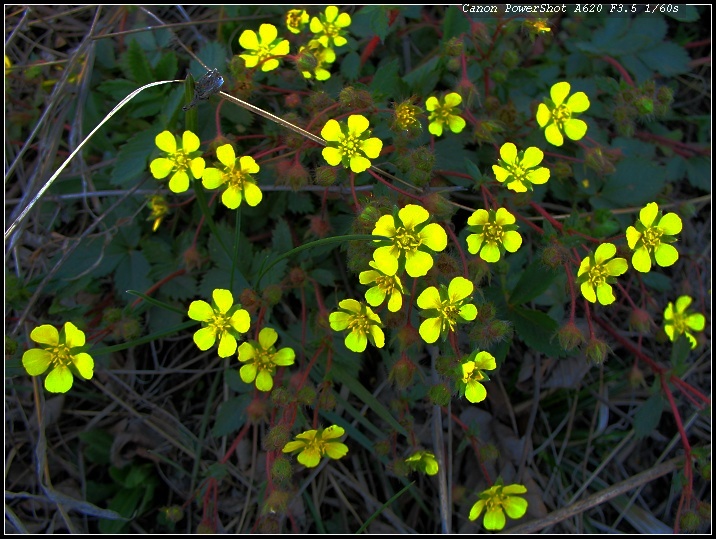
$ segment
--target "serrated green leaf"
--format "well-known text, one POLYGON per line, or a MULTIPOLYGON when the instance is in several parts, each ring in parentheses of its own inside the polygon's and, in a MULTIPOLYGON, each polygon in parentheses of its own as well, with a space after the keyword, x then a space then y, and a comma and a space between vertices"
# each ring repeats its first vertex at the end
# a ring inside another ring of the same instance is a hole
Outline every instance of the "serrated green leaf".
POLYGON ((137 40, 131 40, 123 59, 127 74, 130 79, 136 82, 141 86, 155 81, 151 66, 145 52, 141 47, 137 40))
POLYGON ((639 407, 634 416, 634 424, 635 437, 638 439, 648 436, 658 426, 663 411, 664 401, 660 393, 655 392, 639 407))
MULTIPOLYGON (((207 43, 201 47, 197 55, 206 65, 210 69, 216 68, 221 72, 225 71, 227 58, 229 57, 225 46, 215 41, 207 43)), ((207 70, 199 63, 195 60, 191 60, 191 72, 195 79, 198 79, 205 74, 207 70)))
POLYGON ((687 179, 692 186, 707 192, 711 193, 711 160, 704 157, 692 157, 686 161, 687 179))
POLYGON ((556 358, 565 355, 557 340, 553 338, 559 325, 550 317, 546 314, 540 311, 518 307, 509 310, 509 319, 513 322, 516 336, 522 340, 526 345, 533 349, 541 352, 548 357, 556 358))
POLYGON ((141 87, 136 82, 124 79, 111 79, 104 81, 98 85, 98 90, 108 95, 113 99, 119 102, 128 96, 132 92, 141 87))
POLYGON ((360 56, 355 52, 350 52, 342 59, 340 67, 341 73, 348 81, 353 82, 358 78, 360 69, 360 56))
POLYGON ((677 337, 673 344, 670 357, 670 361, 675 371, 675 375, 680 376, 684 372, 687 366, 687 359, 691 351, 691 345, 689 340, 682 334, 677 337))
POLYGON ((110 182, 117 187, 130 187, 134 182, 138 181, 141 176, 149 174, 149 158, 156 149, 154 140, 160 129, 153 129, 151 130, 141 131, 128 140, 120 149, 117 155, 117 159, 110 178, 110 182))
POLYGON ((277 223, 272 236, 272 249, 275 253, 280 254, 286 253, 294 247, 290 229, 285 219, 280 218, 277 223))
POLYGON ((225 436, 237 431, 245 424, 247 416, 246 410, 253 397, 251 393, 246 393, 237 397, 229 399, 221 405, 218 412, 213 426, 211 432, 214 437, 220 437, 225 436))
POLYGON ((553 271, 546 267, 539 261, 534 261, 523 271, 520 279, 510 295, 510 305, 518 305, 529 302, 543 293, 552 283, 557 276, 553 271))
POLYGON ((668 42, 662 42, 639 53, 639 58, 649 67, 667 77, 670 77, 690 71, 689 63, 691 59, 685 50, 681 47, 674 43, 668 42))
POLYGON ((325 269, 316 268, 310 272, 310 276, 319 284, 323 286, 333 287, 335 283, 335 276, 333 272, 325 269))
POLYGON ((474 180, 476 186, 480 186, 485 180, 484 176, 477 166, 475 165, 471 159, 465 157, 465 167, 468 173, 474 180))
POLYGON ((678 7, 678 11, 667 13, 665 14, 672 18, 681 22, 693 22, 701 18, 697 9, 694 5, 674 4, 673 7, 678 7))
POLYGON ((443 22, 443 40, 446 41, 454 37, 460 36, 470 32, 470 19, 463 12, 461 8, 454 6, 449 6, 445 12, 443 22))
POLYGON ((380 101, 384 99, 395 99, 406 94, 405 86, 400 76, 400 63, 398 59, 393 59, 387 62, 381 62, 370 84, 370 89, 376 100, 380 101))
POLYGON ((154 70, 155 76, 157 80, 172 80, 176 78, 178 67, 178 62, 176 54, 172 51, 168 51, 161 57, 154 70))
POLYGON ((437 55, 408 73, 403 78, 403 82, 408 85, 410 91, 419 95, 426 96, 432 92, 439 78, 439 67, 440 57, 437 55))
POLYGON ((616 170, 607 180, 599 196, 612 202, 618 207, 624 207, 628 205, 642 205, 654 200, 666 183, 666 174, 664 168, 649 160, 641 158, 627 158, 618 163, 616 170))

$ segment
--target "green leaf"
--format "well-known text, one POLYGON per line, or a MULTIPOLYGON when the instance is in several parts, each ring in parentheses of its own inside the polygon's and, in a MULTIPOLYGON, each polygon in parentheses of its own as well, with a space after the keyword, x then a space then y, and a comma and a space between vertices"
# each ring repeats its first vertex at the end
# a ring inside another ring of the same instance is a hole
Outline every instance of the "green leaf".
POLYGON ((667 77, 675 76, 676 75, 686 73, 691 70, 689 63, 691 59, 685 50, 676 44, 671 42, 662 42, 639 53, 639 58, 650 68, 667 77))
POLYGON ((704 157, 691 157, 686 162, 687 179, 692 186, 709 193, 711 192, 711 160, 704 157))
POLYGON ((156 146, 154 140, 160 129, 155 128, 139 132, 127 141, 120 149, 117 155, 117 159, 110 178, 110 182, 115 186, 124 188, 130 186, 138 180, 143 175, 150 175, 148 162, 152 152, 156 150, 156 146))
POLYGON ((98 90, 106 94, 118 102, 127 97, 132 92, 139 88, 141 86, 136 82, 124 79, 111 79, 104 81, 98 85, 98 90))
POLYGON ((409 90, 419 95, 426 96, 432 92, 439 78, 438 74, 440 57, 436 55, 429 60, 405 75, 402 81, 409 86, 409 90))
POLYGON ((558 324, 550 317, 546 314, 540 311, 519 307, 515 307, 509 311, 509 319, 514 323, 515 334, 529 347, 543 353, 548 357, 556 358, 566 354, 558 344, 557 339, 553 338, 558 328, 558 324))
POLYGON ((272 250, 278 254, 282 254, 288 252, 294 247, 290 229, 285 219, 280 218, 277 223, 274 229, 272 239, 272 250))
POLYGON ((253 398, 251 393, 246 393, 241 396, 229 399, 222 404, 218 412, 211 432, 214 437, 218 437, 225 436, 237 431, 243 426, 246 421, 246 410, 253 398))
POLYGON ((341 74, 349 81, 354 81, 358 78, 360 69, 360 56, 355 52, 349 52, 343 59, 340 64, 341 74))
POLYGON ((678 7, 678 11, 671 12, 665 14, 668 16, 676 20, 683 22, 693 22, 701 18, 697 9, 694 5, 673 4, 674 7, 678 7))
POLYGON ((176 54, 172 51, 168 51, 161 57, 154 70, 155 75, 157 80, 171 80, 176 78, 178 67, 178 62, 176 54))
POLYGON ((79 438, 85 444, 83 451, 85 458, 92 463, 107 465, 110 463, 110 453, 114 439, 113 435, 106 431, 101 429, 95 429, 78 433, 79 438))
POLYGON ((469 32, 470 28, 470 20, 463 12, 461 8, 455 6, 451 6, 446 9, 443 21, 443 40, 445 41, 469 32))
POLYGON ((130 40, 127 51, 124 56, 124 64, 128 77, 136 82, 141 86, 156 81, 152 71, 151 66, 145 52, 141 47, 137 40, 130 40))
POLYGON ((468 174, 474 179, 476 187, 480 185, 485 182, 486 178, 479 169, 473 162, 470 158, 465 158, 465 167, 468 174))
POLYGON ((607 199, 617 207, 624 207, 628 205, 640 206, 654 200, 663 188, 666 181, 666 174, 664 169, 653 161, 637 157, 638 158, 626 158, 619 163, 616 170, 607 180, 600 194, 602 198, 607 199))
POLYGON ((639 407, 634 416, 634 428, 636 439, 644 438, 650 434, 658 426, 663 410, 664 404, 664 400, 659 392, 655 392, 639 407))
POLYGON ((670 361, 675 370, 675 374, 678 376, 682 375, 688 366, 687 359, 692 349, 690 342, 686 336, 682 334, 677 337, 673 344, 670 359, 670 361))
POLYGON ((400 96, 405 96, 407 91, 403 82, 400 76, 400 61, 396 58, 389 61, 380 63, 370 84, 371 91, 377 101, 385 99, 396 99, 400 96))
POLYGON ((510 305, 518 305, 529 302, 543 293, 552 283, 557 275, 554 272, 546 267, 539 261, 533 261, 522 273, 520 279, 510 295, 510 305))
MULTIPOLYGON (((226 69, 226 60, 229 55, 225 47, 216 41, 212 41, 207 43, 201 47, 197 55, 206 65, 210 69, 218 68, 221 73, 226 69)), ((195 60, 192 60, 190 70, 196 80, 205 74, 207 70, 199 63, 195 60)))

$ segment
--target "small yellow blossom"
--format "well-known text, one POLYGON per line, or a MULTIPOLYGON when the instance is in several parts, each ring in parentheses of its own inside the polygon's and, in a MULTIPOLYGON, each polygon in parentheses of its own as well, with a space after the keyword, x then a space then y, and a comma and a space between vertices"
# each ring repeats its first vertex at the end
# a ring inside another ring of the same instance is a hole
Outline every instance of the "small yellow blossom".
POLYGON ((274 346, 279 336, 274 329, 266 327, 259 332, 258 341, 250 341, 242 343, 238 348, 238 357, 239 361, 246 364, 241 367, 240 374, 241 380, 248 384, 255 382, 256 388, 263 392, 270 391, 273 387, 273 376, 278 366, 289 366, 293 364, 295 359, 295 351, 289 347, 278 350, 274 346))
POLYGON ((405 463, 413 470, 422 472, 430 476, 436 475, 439 470, 439 464, 434 453, 424 450, 420 450, 412 454, 412 455, 405 459, 405 463))
POLYGON ((676 213, 668 213, 662 216, 657 203, 651 202, 641 209, 638 219, 634 226, 629 226, 626 231, 626 237, 629 248, 635 251, 632 257, 632 266, 639 272, 650 272, 652 259, 661 267, 667 267, 673 265, 678 260, 678 252, 670 243, 676 241, 675 235, 682 230, 682 221, 676 213))
POLYGON ((208 189, 214 189, 226 184, 226 188, 222 194, 222 202, 227 208, 234 209, 238 208, 244 199, 249 206, 255 206, 262 201, 262 193, 251 174, 259 172, 260 167, 251 156, 243 156, 237 159, 233 148, 229 143, 216 148, 216 155, 222 165, 221 169, 207 166, 203 174, 203 185, 208 189))
POLYGON ((287 29, 292 33, 299 34, 309 22, 310 16, 304 9, 292 9, 287 12, 285 21, 287 29))
POLYGON ((551 99, 547 98, 544 103, 540 103, 537 110, 536 119, 540 127, 544 128, 546 141, 556 146, 562 146, 564 142, 563 134, 575 141, 583 138, 587 130, 587 124, 583 120, 573 117, 587 110, 591 104, 585 92, 577 92, 566 100, 572 86, 567 82, 558 82, 551 87, 550 94, 551 99))
POLYGON ((457 92, 453 92, 446 95, 442 101, 436 97, 432 96, 426 100, 426 108, 430 113, 428 117, 429 123, 428 131, 435 136, 442 136, 444 127, 448 127, 454 133, 460 133, 464 128, 466 124, 465 120, 459 115, 461 110, 453 110, 462 103, 462 98, 457 92))
POLYGON ((489 381, 489 377, 482 371, 489 370, 493 370, 497 367, 495 357, 487 351, 475 351, 460 365, 461 373, 461 379, 459 385, 460 393, 466 397, 469 402, 474 403, 478 403, 486 399, 487 392, 482 382, 489 381))
POLYGON ((371 165, 370 159, 378 158, 382 149, 382 141, 374 137, 370 137, 369 122, 363 115, 350 115, 345 125, 333 119, 328 120, 321 132, 321 136, 327 141, 327 145, 322 151, 322 155, 329 165, 334 166, 341 164, 346 168, 350 168, 353 172, 358 173, 367 170, 371 165))
POLYGON ((392 127, 395 131, 412 136, 419 134, 422 128, 419 117, 424 111, 413 103, 413 97, 400 103, 394 104, 394 113, 392 123, 392 127))
POLYGON ((307 45, 299 48, 299 65, 302 75, 307 79, 315 78, 318 81, 323 81, 330 78, 331 74, 328 68, 336 59, 336 52, 331 48, 327 48, 322 45, 316 40, 311 40, 307 45), (302 55, 310 55, 307 60, 303 58, 304 63, 302 63, 301 56, 302 55), (303 65, 310 65, 312 69, 303 69, 303 65))
POLYGON ((193 340, 201 351, 209 350, 219 338, 218 356, 222 357, 229 357, 237 351, 237 338, 248 331, 250 326, 250 317, 247 311, 233 304, 233 295, 229 290, 221 289, 215 289, 212 294, 212 305, 202 300, 194 301, 190 304, 188 315, 191 319, 202 322, 205 326, 194 333, 193 340))
POLYGON ((329 321, 331 328, 336 331, 351 330, 345 339, 345 344, 348 349, 357 352, 363 352, 366 348, 368 341, 378 348, 382 348, 385 343, 384 333, 381 328, 382 324, 380 317, 376 314, 366 305, 353 299, 345 299, 339 302, 339 310, 330 314, 329 321))
POLYGON ((550 176, 550 171, 545 167, 538 167, 544 156, 543 152, 535 147, 530 147, 526 150, 518 152, 516 145, 508 141, 500 149, 500 158, 497 165, 491 166, 498 182, 504 183, 507 188, 516 192, 525 192, 533 189, 533 184, 543 184, 547 182, 550 176))
POLYGON ((282 453, 291 453, 299 451, 297 461, 308 468, 312 468, 318 465, 322 457, 326 456, 332 459, 339 459, 346 455, 348 451, 348 447, 344 444, 336 440, 345 434, 345 430, 341 426, 333 425, 324 429, 313 430, 309 430, 297 435, 295 441, 288 442, 284 447, 282 453))
POLYGON ((581 292, 586 299, 594 304, 597 300, 603 305, 609 305, 615 301, 611 283, 616 282, 616 277, 627 271, 628 267, 626 259, 622 258, 616 258, 610 260, 617 252, 615 245, 610 243, 604 243, 599 245, 594 253, 589 255, 582 260, 578 273, 577 281, 581 286, 581 292))
POLYGON ((687 310, 693 301, 691 297, 685 295, 679 297, 674 304, 669 302, 664 312, 664 329, 672 343, 677 339, 679 335, 685 335, 690 343, 692 349, 697 346, 697 341, 691 331, 702 331, 705 327, 705 318, 703 314, 687 310))
POLYGON ((361 272, 359 276, 360 283, 366 285, 373 283, 376 284, 365 293, 367 303, 374 307, 378 307, 384 302, 386 297, 388 297, 388 310, 392 312, 396 312, 400 310, 402 306, 402 296, 406 292, 399 277, 395 274, 389 275, 380 270, 374 261, 370 261, 369 264, 374 269, 361 272))
POLYGON ((157 135, 155 139, 156 146, 167 155, 156 159, 150 163, 150 170, 154 178, 163 179, 171 174, 168 186, 173 193, 184 193, 189 187, 190 180, 188 172, 192 174, 195 179, 199 179, 202 175, 205 165, 204 159, 200 156, 202 152, 198 151, 200 144, 199 138, 192 131, 185 131, 182 136, 181 146, 177 143, 179 139, 166 130, 157 135))
POLYGON ((512 519, 518 519, 523 517, 527 510, 528 502, 523 498, 515 495, 524 494, 528 491, 524 485, 514 484, 505 486, 499 483, 484 491, 479 495, 479 499, 473 506, 469 514, 469 520, 474 521, 485 511, 483 523, 486 530, 502 530, 506 523, 505 513, 512 519))
POLYGON ((444 229, 437 223, 424 224, 431 216, 426 209, 417 205, 409 204, 397 211, 397 216, 391 215, 385 215, 378 219, 372 234, 387 237, 391 240, 375 240, 379 243, 390 243, 379 247, 374 252, 375 267, 387 275, 397 274, 400 264, 404 263, 405 270, 411 278, 425 276, 433 265, 433 261, 430 251, 439 252, 445 249, 447 245, 447 235, 444 229))
POLYGON ((477 309, 474 304, 468 303, 472 297, 474 286, 472 282, 459 276, 452 279, 447 288, 441 284, 439 289, 433 286, 427 288, 417 297, 417 306, 424 310, 420 314, 427 318, 420 324, 419 333, 424 341, 430 344, 436 342, 441 335, 445 339, 448 332, 454 332, 458 323, 463 323, 474 320, 477 315, 477 309))
POLYGON ((36 328, 31 332, 30 337, 33 341, 41 345, 41 347, 27 350, 22 356, 22 364, 30 376, 38 376, 44 373, 47 369, 52 369, 45 379, 44 385, 47 390, 54 393, 64 393, 71 389, 73 382, 73 374, 87 380, 93 378, 94 360, 85 350, 85 334, 70 322, 66 322, 60 332, 54 327, 50 325, 42 325, 36 328))
POLYGON ((254 30, 244 30, 239 38, 239 43, 247 52, 239 55, 245 62, 247 68, 253 68, 260 64, 263 72, 271 71, 279 66, 279 58, 288 55, 290 50, 288 40, 278 38, 278 30, 273 24, 262 24, 259 29, 258 36, 254 30))
POLYGON ((347 13, 339 13, 338 6, 327 6, 325 12, 313 17, 310 22, 310 30, 316 35, 316 39, 326 48, 340 47, 347 43, 345 28, 351 24, 351 16, 347 13))
POLYGON ((474 212, 467 220, 468 230, 474 233, 467 236, 468 251, 472 254, 479 254, 480 258, 488 262, 497 262, 505 250, 513 253, 517 251, 523 242, 521 236, 517 231, 516 219, 510 212, 503 208, 496 210, 488 210, 480 209, 474 212))
POLYGON ((151 213, 147 220, 154 220, 152 231, 156 232, 161 222, 169 212, 169 206, 165 198, 160 195, 152 195, 148 203, 151 213))

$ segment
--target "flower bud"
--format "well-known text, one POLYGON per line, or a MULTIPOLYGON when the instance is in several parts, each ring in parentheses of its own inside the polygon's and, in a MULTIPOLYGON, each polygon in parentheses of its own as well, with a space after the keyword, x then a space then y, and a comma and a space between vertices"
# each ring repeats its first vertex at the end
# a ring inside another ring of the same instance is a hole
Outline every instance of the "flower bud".
POLYGON ((291 433, 289 428, 286 425, 280 424, 269 429, 262 442, 262 446, 265 451, 280 451, 291 439, 291 433))
POLYGON ((557 335, 560 346, 566 351, 570 351, 581 345, 585 342, 585 338, 582 332, 573 321, 569 321, 558 330, 557 335))
POLYGON ((565 161, 560 160, 555 162, 552 166, 551 171, 551 175, 557 179, 562 180, 570 179, 573 175, 573 170, 571 164, 565 161))
POLYGON ((184 251, 183 256, 184 264, 187 271, 190 272, 196 269, 200 269, 203 264, 203 258, 197 248, 193 245, 184 251))
POLYGON ((283 293, 282 286, 275 284, 273 284, 266 287, 263 292, 262 296, 264 300, 268 306, 273 306, 278 304, 281 300, 283 293))
POLYGON ((637 308, 631 311, 629 315, 628 322, 629 328, 643 335, 649 334, 655 326, 655 324, 650 314, 645 310, 637 308))
POLYGON ((511 69, 515 67, 519 62, 519 56, 515 50, 511 48, 506 49, 502 56, 502 63, 506 68, 511 69))
POLYGON ((246 409, 246 414, 247 418, 250 423, 260 423, 268 419, 268 407, 266 401, 257 399, 253 399, 249 404, 246 409))
POLYGON ((400 345, 400 349, 404 350, 413 345, 417 343, 421 342, 421 338, 417 329, 409 322, 399 329, 397 333, 397 338, 400 345))
POLYGON ((630 370, 627 374, 627 381, 630 388, 637 389, 644 386, 645 381, 643 372, 639 368, 637 364, 633 364, 632 368, 630 370))
POLYGON ((685 510, 680 519, 680 528, 683 533, 692 533, 696 532, 698 528, 701 523, 701 519, 699 517, 694 511, 690 510, 685 510))
POLYGON ((594 337, 592 337, 587 344, 585 351, 587 359, 596 365, 602 364, 605 362, 610 349, 605 342, 594 337))
MULTIPOLYGON (((272 515, 276 514, 283 515, 286 513, 288 505, 294 497, 290 492, 275 489, 268 495, 262 508, 262 514, 267 515, 272 515)), ((267 533, 263 528, 262 533, 267 533)), ((278 529, 273 533, 279 533, 278 529)), ((278 527, 278 523, 276 523, 277 529, 278 527)), ((269 529, 273 529, 272 525, 269 529)))
POLYGON ((641 97, 636 101, 635 105, 637 112, 643 116, 647 116, 652 114, 654 110, 654 104, 653 100, 646 97, 641 97))
POLYGON ((313 387, 309 386, 303 386, 298 392, 296 396, 298 402, 303 405, 311 405, 315 402, 316 398, 316 391, 313 387))
POLYGON ((287 459, 279 455, 274 461, 271 467, 271 475, 273 480, 278 483, 284 483, 291 479, 293 473, 292 466, 288 459, 287 459))
POLYGON ((304 285, 306 281, 306 273, 302 268, 298 267, 294 267, 289 270, 288 280, 291 286, 296 287, 300 287, 304 285))
POLYGON ((318 398, 318 406, 320 409, 329 411, 334 410, 337 404, 336 398, 330 382, 326 382, 321 389, 318 398))
POLYGON ((184 512, 181 506, 177 505, 173 505, 175 506, 164 507, 160 509, 161 514, 163 515, 166 520, 172 523, 177 523, 181 521, 184 517, 184 512))
POLYGON ((415 373, 417 369, 416 365, 406 356, 402 356, 394 365, 390 371, 389 376, 389 380, 394 383, 398 389, 403 390, 407 389, 412 384, 415 373))
POLYGON ((250 314, 255 314, 260 306, 261 300, 256 292, 252 289, 247 288, 243 290, 239 296, 239 300, 243 308, 250 314))
POLYGON ((332 229, 330 222, 322 215, 314 215, 309 218, 309 230, 312 235, 318 238, 324 238, 331 235, 332 229))
POLYGON ((479 448, 479 457, 482 462, 487 462, 487 463, 496 461, 500 454, 499 450, 494 444, 490 443, 483 444, 479 448))
POLYGON ((332 185, 336 182, 338 171, 337 167, 325 166, 320 166, 315 169, 314 176, 314 183, 317 185, 326 187, 332 185))
POLYGON ((438 384, 433 386, 429 389, 428 396, 432 404, 440 406, 445 406, 449 403, 451 398, 451 394, 449 388, 444 384, 438 384))
POLYGON ((369 109, 374 106, 372 96, 368 91, 361 89, 357 89, 353 87, 346 87, 340 92, 338 100, 342 107, 347 110, 364 109, 369 109))
POLYGON ((386 456, 389 454, 391 446, 390 442, 386 440, 382 440, 374 443, 374 450, 378 456, 386 456))
POLYGON ((462 53, 464 49, 464 45, 462 39, 458 37, 453 37, 443 44, 443 48, 445 55, 454 57, 458 56, 462 53))
POLYGON ((299 94, 295 93, 291 93, 285 96, 285 103, 286 107, 291 109, 299 107, 301 104, 301 98, 299 94))

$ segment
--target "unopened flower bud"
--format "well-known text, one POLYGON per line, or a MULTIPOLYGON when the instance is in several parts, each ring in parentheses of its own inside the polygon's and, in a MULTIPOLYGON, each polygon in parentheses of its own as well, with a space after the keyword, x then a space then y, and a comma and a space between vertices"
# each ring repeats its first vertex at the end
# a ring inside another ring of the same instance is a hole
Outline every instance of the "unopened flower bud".
POLYGON ((603 364, 606 360, 608 354, 610 350, 607 344, 603 341, 594 337, 592 337, 586 345, 585 353, 588 360, 597 365, 603 364))
POLYGON ((336 182, 338 171, 337 167, 325 166, 320 166, 315 169, 314 179, 314 183, 320 186, 324 186, 325 187, 333 185, 336 182))
POLYGON ((570 321, 565 324, 558 330, 557 335, 560 346, 566 351, 570 351, 581 345, 585 342, 585 338, 582 332, 575 323, 570 321))
POLYGON ((406 356, 403 356, 395 363, 389 374, 389 380, 395 383, 396 387, 401 390, 405 390, 412 384, 415 373, 417 369, 416 365, 406 356))
POLYGON ((273 306, 278 304, 281 300, 283 293, 281 286, 276 284, 272 284, 265 288, 262 295, 264 300, 268 306, 273 306))
POLYGON ((648 312, 642 309, 633 309, 629 315, 628 324, 631 329, 641 334, 645 335, 651 332, 655 325, 654 321, 648 312))
POLYGON ((271 467, 271 475, 273 480, 279 483, 287 482, 291 478, 293 473, 292 466, 288 459, 287 459, 279 455, 274 461, 271 467))
POLYGON ((371 95, 368 91, 361 89, 357 89, 353 87, 346 87, 340 92, 338 100, 343 108, 348 110, 363 109, 368 109, 373 107, 373 100, 371 95))
POLYGON ((285 425, 279 424, 269 429, 266 435, 263 439, 262 446, 265 451, 277 451, 282 449, 291 439, 291 433, 289 428, 285 425))

